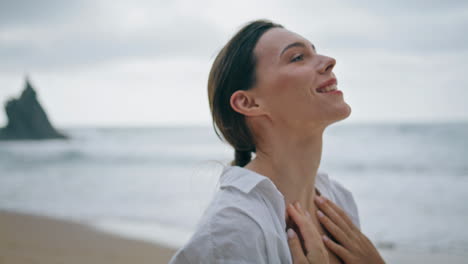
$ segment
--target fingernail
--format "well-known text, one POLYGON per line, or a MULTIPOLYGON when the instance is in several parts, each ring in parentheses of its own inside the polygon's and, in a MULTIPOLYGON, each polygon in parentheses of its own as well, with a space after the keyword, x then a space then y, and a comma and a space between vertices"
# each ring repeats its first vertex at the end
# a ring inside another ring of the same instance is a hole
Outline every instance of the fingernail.
POLYGON ((310 214, 307 210, 305 213, 305 215, 309 218, 310 218, 310 214))
POLYGON ((293 229, 289 228, 287 231, 288 238, 291 239, 295 237, 296 235, 293 229))
POLYGON ((298 209, 301 209, 300 203, 298 202, 296 202, 296 205, 298 209))
POLYGON ((317 210, 317 213, 319 217, 324 217, 324 214, 319 210, 317 210))
POLYGON ((319 204, 322 204, 324 202, 324 198, 320 196, 316 196, 316 199, 319 204))
POLYGON ((328 241, 328 237, 325 235, 322 236, 322 237, 324 241, 328 241))

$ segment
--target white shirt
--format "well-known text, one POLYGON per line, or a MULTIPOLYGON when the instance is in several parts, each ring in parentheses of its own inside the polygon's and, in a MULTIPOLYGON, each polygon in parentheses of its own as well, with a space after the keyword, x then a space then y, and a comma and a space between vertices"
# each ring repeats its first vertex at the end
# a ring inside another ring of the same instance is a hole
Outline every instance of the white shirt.
MULTIPOLYGON (((196 231, 187 243, 175 253, 169 264, 202 263, 219 263, 223 264, 246 263, 282 263, 293 263, 287 240, 285 214, 286 206, 284 197, 271 180, 267 177, 245 168, 237 166, 226 166, 223 171, 220 178, 220 189, 216 193, 197 225, 196 231)), ((355 225, 360 229, 360 225, 357 206, 350 191, 334 180, 329 178, 327 173, 318 171, 315 186, 321 194, 334 202, 348 214, 355 225)))

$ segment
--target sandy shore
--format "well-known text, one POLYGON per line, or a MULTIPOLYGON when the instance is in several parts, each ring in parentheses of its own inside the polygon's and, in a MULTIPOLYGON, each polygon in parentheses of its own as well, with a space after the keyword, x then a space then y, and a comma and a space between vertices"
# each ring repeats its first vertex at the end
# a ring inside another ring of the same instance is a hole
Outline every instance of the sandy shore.
POLYGON ((0 264, 19 264, 26 263, 43 264, 65 263, 69 264, 98 263, 128 263, 167 263, 176 251, 155 244, 123 238, 119 236, 97 231, 82 224, 37 216, 0 211, 0 264))
MULTIPOLYGON (((167 263, 176 250, 151 243, 134 240, 98 231, 85 225, 73 222, 47 218, 39 216, 0 211, 0 264, 21 264, 26 263, 43 264, 65 263, 69 264, 78 263, 99 264, 111 263, 115 264, 124 263, 149 263, 154 264, 167 263)), ((425 263, 425 264, 446 263, 456 264, 468 263, 468 257, 443 253, 426 253, 404 252, 400 250, 381 250, 381 254, 388 264, 425 263)))

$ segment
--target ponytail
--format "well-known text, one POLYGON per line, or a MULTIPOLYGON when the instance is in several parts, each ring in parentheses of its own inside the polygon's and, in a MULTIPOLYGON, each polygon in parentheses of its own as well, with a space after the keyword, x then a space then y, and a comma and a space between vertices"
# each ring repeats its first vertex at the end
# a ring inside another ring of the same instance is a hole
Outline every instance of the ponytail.
POLYGON ((241 150, 235 149, 235 153, 234 154, 235 158, 231 163, 232 166, 238 166, 243 167, 249 163, 251 161, 252 157, 252 152, 255 152, 255 146, 253 149, 249 150, 241 150))
POLYGON ((243 167, 251 161, 251 151, 244 151, 235 149, 235 158, 231 163, 231 165, 243 167))

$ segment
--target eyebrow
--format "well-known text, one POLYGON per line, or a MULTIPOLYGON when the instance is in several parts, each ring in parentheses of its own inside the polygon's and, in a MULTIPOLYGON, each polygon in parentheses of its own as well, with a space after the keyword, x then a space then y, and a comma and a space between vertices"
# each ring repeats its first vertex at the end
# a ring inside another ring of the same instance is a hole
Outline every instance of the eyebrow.
MULTIPOLYGON (((288 45, 284 48, 280 54, 280 58, 284 52, 289 49, 293 47, 301 47, 306 48, 306 45, 302 42, 296 42, 292 43, 288 45)), ((313 48, 315 52, 316 50, 315 46, 311 43, 312 48, 313 48)))

